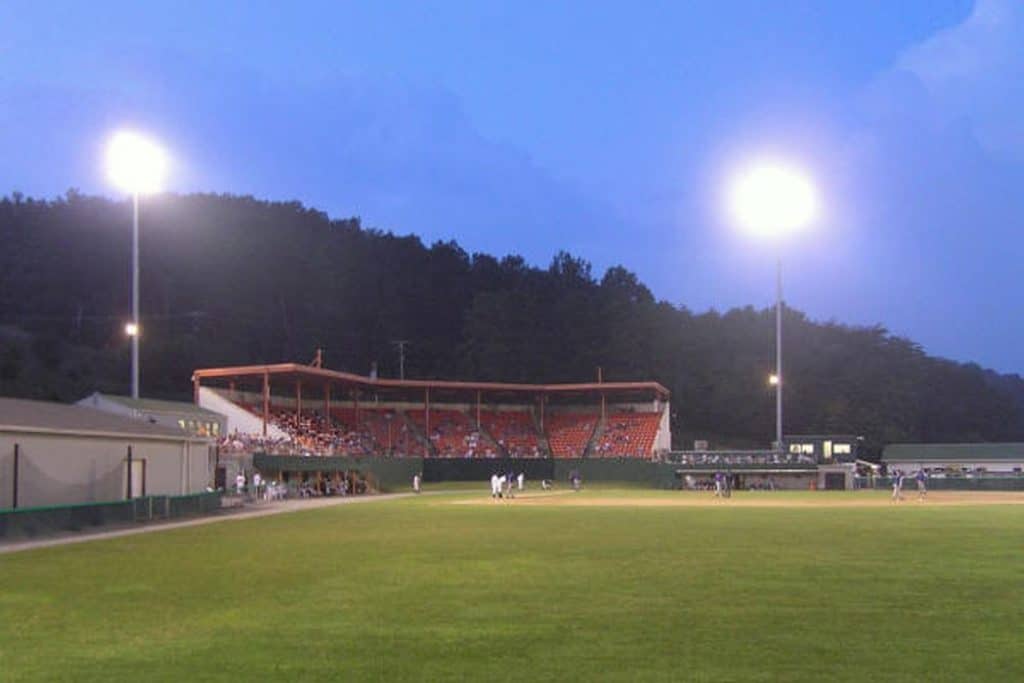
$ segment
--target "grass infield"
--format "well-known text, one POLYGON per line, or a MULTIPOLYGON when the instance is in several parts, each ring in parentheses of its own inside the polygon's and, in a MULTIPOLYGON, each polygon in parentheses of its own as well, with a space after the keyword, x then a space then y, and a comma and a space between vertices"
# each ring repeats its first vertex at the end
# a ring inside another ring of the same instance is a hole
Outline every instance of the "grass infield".
POLYGON ((913 492, 901 505, 884 505, 884 493, 741 493, 722 503, 702 494, 602 488, 492 504, 486 493, 460 491, 221 523, 0 556, 0 680, 270 680, 779 681, 1024 681, 1021 635, 1024 631, 1024 507, 991 498, 945 506, 939 497, 919 505, 913 492))

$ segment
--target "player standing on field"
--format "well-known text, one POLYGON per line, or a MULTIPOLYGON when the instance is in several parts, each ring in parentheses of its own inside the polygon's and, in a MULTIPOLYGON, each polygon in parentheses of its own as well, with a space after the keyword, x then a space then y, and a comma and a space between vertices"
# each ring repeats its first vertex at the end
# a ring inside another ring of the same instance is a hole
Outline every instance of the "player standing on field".
POLYGON ((927 476, 923 468, 920 468, 915 477, 918 493, 918 499, 923 500, 926 498, 927 492, 926 484, 927 476))
POLYGON ((903 473, 899 470, 895 470, 892 482, 893 488, 892 500, 895 502, 899 502, 902 498, 903 473))

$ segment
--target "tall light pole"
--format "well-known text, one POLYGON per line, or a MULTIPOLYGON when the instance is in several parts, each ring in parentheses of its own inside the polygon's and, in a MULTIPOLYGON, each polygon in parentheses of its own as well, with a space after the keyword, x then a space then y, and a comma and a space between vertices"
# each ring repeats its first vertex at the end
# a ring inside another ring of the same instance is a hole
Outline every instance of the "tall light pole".
POLYGON ((107 146, 107 168, 109 177, 114 185, 132 195, 133 218, 132 241, 132 317, 124 328, 132 341, 131 396, 135 399, 139 399, 139 338, 142 332, 139 320, 139 199, 141 194, 149 194, 160 191, 166 167, 166 157, 164 151, 156 144, 143 136, 133 132, 123 131, 114 135, 107 146))
POLYGON ((737 174, 729 187, 729 206, 734 220, 743 230, 757 237, 771 240, 775 244, 776 259, 775 344, 776 348, 775 371, 771 379, 776 391, 776 448, 783 449, 783 389, 784 379, 782 361, 782 264, 783 238, 814 222, 818 212, 818 196, 811 179, 799 169, 784 163, 775 161, 758 161, 737 174))
POLYGON ((400 379, 404 381, 405 377, 405 351, 406 347, 410 342, 407 340, 397 340, 392 342, 398 349, 399 353, 400 367, 400 379))

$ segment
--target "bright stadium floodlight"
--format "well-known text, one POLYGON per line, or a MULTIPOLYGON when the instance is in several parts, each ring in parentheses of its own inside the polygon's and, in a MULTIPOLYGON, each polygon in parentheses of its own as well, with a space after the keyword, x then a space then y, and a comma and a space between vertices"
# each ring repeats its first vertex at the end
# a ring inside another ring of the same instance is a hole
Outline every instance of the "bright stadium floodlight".
POLYGON ((107 169, 109 178, 116 187, 132 194, 150 194, 159 192, 162 188, 167 165, 167 158, 163 149, 151 140, 137 133, 129 131, 124 131, 114 134, 107 147, 107 169))
POLYGON ((115 186, 133 196, 133 230, 132 253, 133 270, 132 287, 132 317, 125 329, 132 342, 131 394, 134 399, 139 399, 139 200, 140 195, 159 192, 162 188, 167 166, 167 156, 159 145, 142 135, 129 131, 121 131, 112 136, 108 144, 106 161, 108 177, 115 186))
POLYGON ((779 162, 757 162, 734 177, 729 189, 729 207, 734 221, 744 230, 754 235, 772 238, 778 238, 807 226, 816 218, 819 210, 817 193, 809 177, 797 168, 779 162))
POLYGON ((776 392, 776 449, 783 449, 782 401, 782 274, 781 243, 785 237, 807 227, 819 218, 819 200, 815 186, 810 177, 797 167, 785 162, 764 160, 751 164, 734 176, 728 186, 728 208, 732 219, 740 229, 755 237, 775 241, 778 248, 776 287, 776 368, 769 380, 776 392))

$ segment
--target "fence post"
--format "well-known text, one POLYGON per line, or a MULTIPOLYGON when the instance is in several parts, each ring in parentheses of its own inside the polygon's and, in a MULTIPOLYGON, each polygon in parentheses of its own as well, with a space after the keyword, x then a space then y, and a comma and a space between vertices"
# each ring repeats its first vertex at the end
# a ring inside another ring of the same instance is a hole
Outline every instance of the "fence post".
POLYGON ((126 498, 131 501, 132 497, 132 447, 130 444, 127 448, 127 477, 126 498))
POLYGON ((20 444, 16 443, 14 445, 13 473, 12 508, 16 509, 18 506, 18 490, 19 468, 20 444))

